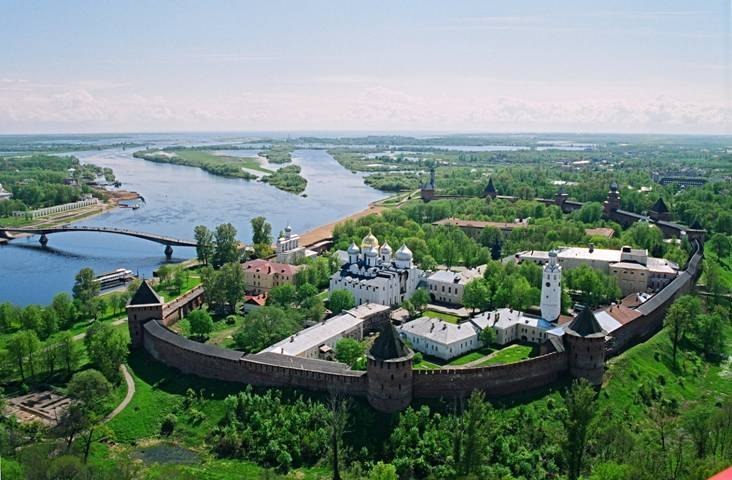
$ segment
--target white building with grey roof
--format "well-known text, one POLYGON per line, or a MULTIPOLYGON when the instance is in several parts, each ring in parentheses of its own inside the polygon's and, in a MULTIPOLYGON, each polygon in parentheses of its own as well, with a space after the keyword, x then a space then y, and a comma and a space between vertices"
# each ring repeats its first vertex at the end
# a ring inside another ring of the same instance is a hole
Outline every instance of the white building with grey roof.
POLYGON ((391 309, 387 306, 375 304, 364 304, 318 323, 280 341, 268 347, 260 353, 267 352, 299 357, 315 359, 327 357, 335 348, 336 343, 343 338, 352 338, 360 341, 366 332, 379 322, 372 321, 378 319, 388 322, 388 314, 391 309))
POLYGON ((430 295, 431 301, 455 305, 463 305, 462 299, 465 285, 474 279, 482 277, 485 270, 485 265, 483 265, 475 268, 454 271, 450 270, 439 270, 432 273, 425 279, 425 285, 430 295))
POLYGON ((479 337, 480 329, 470 322, 466 322, 459 324, 450 323, 440 319, 428 317, 421 317, 398 327, 400 336, 411 344, 412 348, 424 354, 443 359, 448 360, 478 348, 483 345, 479 337))

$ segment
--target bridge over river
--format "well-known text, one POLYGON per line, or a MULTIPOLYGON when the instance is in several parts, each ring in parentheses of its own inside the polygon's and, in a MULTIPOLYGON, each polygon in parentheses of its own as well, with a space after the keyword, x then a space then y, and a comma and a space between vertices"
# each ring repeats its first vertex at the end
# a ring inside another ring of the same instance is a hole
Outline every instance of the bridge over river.
POLYGON ((181 239, 155 234, 119 228, 109 227, 71 226, 43 227, 6 227, 0 226, 0 237, 10 240, 16 238, 10 233, 19 234, 40 235, 39 242, 41 245, 46 246, 48 242, 47 235, 58 233, 81 232, 94 232, 114 234, 135 237, 165 245, 165 253, 166 257, 171 258, 173 251, 172 246, 196 247, 196 241, 181 239))

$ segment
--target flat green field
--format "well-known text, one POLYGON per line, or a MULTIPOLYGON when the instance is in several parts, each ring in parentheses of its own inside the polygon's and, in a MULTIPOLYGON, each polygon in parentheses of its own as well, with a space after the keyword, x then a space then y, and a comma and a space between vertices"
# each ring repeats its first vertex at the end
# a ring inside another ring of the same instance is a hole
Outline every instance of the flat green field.
POLYGON ((480 359, 487 355, 495 352, 495 349, 486 346, 476 350, 455 358, 448 363, 448 365, 458 366, 466 364, 480 359))
POLYGON ((511 363, 526 359, 530 357, 534 349, 534 347, 526 345, 521 345, 513 344, 497 352, 485 361, 480 364, 480 366, 511 363))
POLYGON ((455 324, 459 323, 461 319, 458 316, 435 311, 433 310, 426 310, 421 314, 427 317, 440 319, 446 322, 455 324))

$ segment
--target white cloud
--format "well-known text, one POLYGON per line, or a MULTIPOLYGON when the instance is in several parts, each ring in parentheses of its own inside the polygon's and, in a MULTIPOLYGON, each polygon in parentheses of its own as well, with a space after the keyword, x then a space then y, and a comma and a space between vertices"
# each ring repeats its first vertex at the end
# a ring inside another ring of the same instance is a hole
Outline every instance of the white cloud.
POLYGON ((0 79, 0 131, 24 133, 40 132, 202 130, 344 130, 541 131, 711 133, 729 133, 731 109, 725 105, 689 102, 666 96, 631 101, 623 98, 608 98, 601 94, 566 101, 530 100, 526 97, 492 95, 488 92, 473 95, 447 90, 430 94, 416 94, 410 91, 378 85, 363 85, 360 80, 349 83, 349 91, 334 93, 327 90, 327 81, 324 88, 307 94, 296 88, 286 93, 244 91, 234 96, 195 94, 183 99, 159 95, 141 95, 107 83, 85 88, 78 85, 36 85, 24 80, 0 79))

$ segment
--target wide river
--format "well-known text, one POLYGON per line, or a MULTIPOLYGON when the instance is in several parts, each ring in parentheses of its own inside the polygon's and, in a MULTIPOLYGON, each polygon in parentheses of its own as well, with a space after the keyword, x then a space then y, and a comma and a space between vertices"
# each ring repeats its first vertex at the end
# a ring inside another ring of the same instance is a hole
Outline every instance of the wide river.
MULTIPOLYGON (((302 232, 364 209, 369 203, 387 195, 363 184, 362 177, 344 169, 324 150, 303 149, 293 152, 294 163, 301 166, 303 176, 309 181, 304 197, 284 192, 262 183, 214 176, 196 168, 154 163, 132 157, 133 150, 110 149, 74 153, 83 162, 112 168, 125 189, 139 192, 147 201, 139 210, 119 209, 78 222, 78 225, 119 227, 189 239, 193 239, 193 228, 200 223, 212 228, 221 223, 230 222, 237 228, 239 239, 248 243, 251 239, 250 218, 264 215, 272 225, 274 236, 289 223, 296 232, 302 232)), ((48 303, 56 292, 71 290, 75 275, 82 267, 90 267, 99 273, 125 267, 148 278, 157 267, 165 261, 164 246, 144 240, 112 234, 79 232, 49 235, 48 248, 41 248, 36 237, 16 240, 0 248, 0 302, 7 301, 20 305, 48 303)), ((196 256, 193 248, 175 247, 172 261, 177 262, 196 256)))

